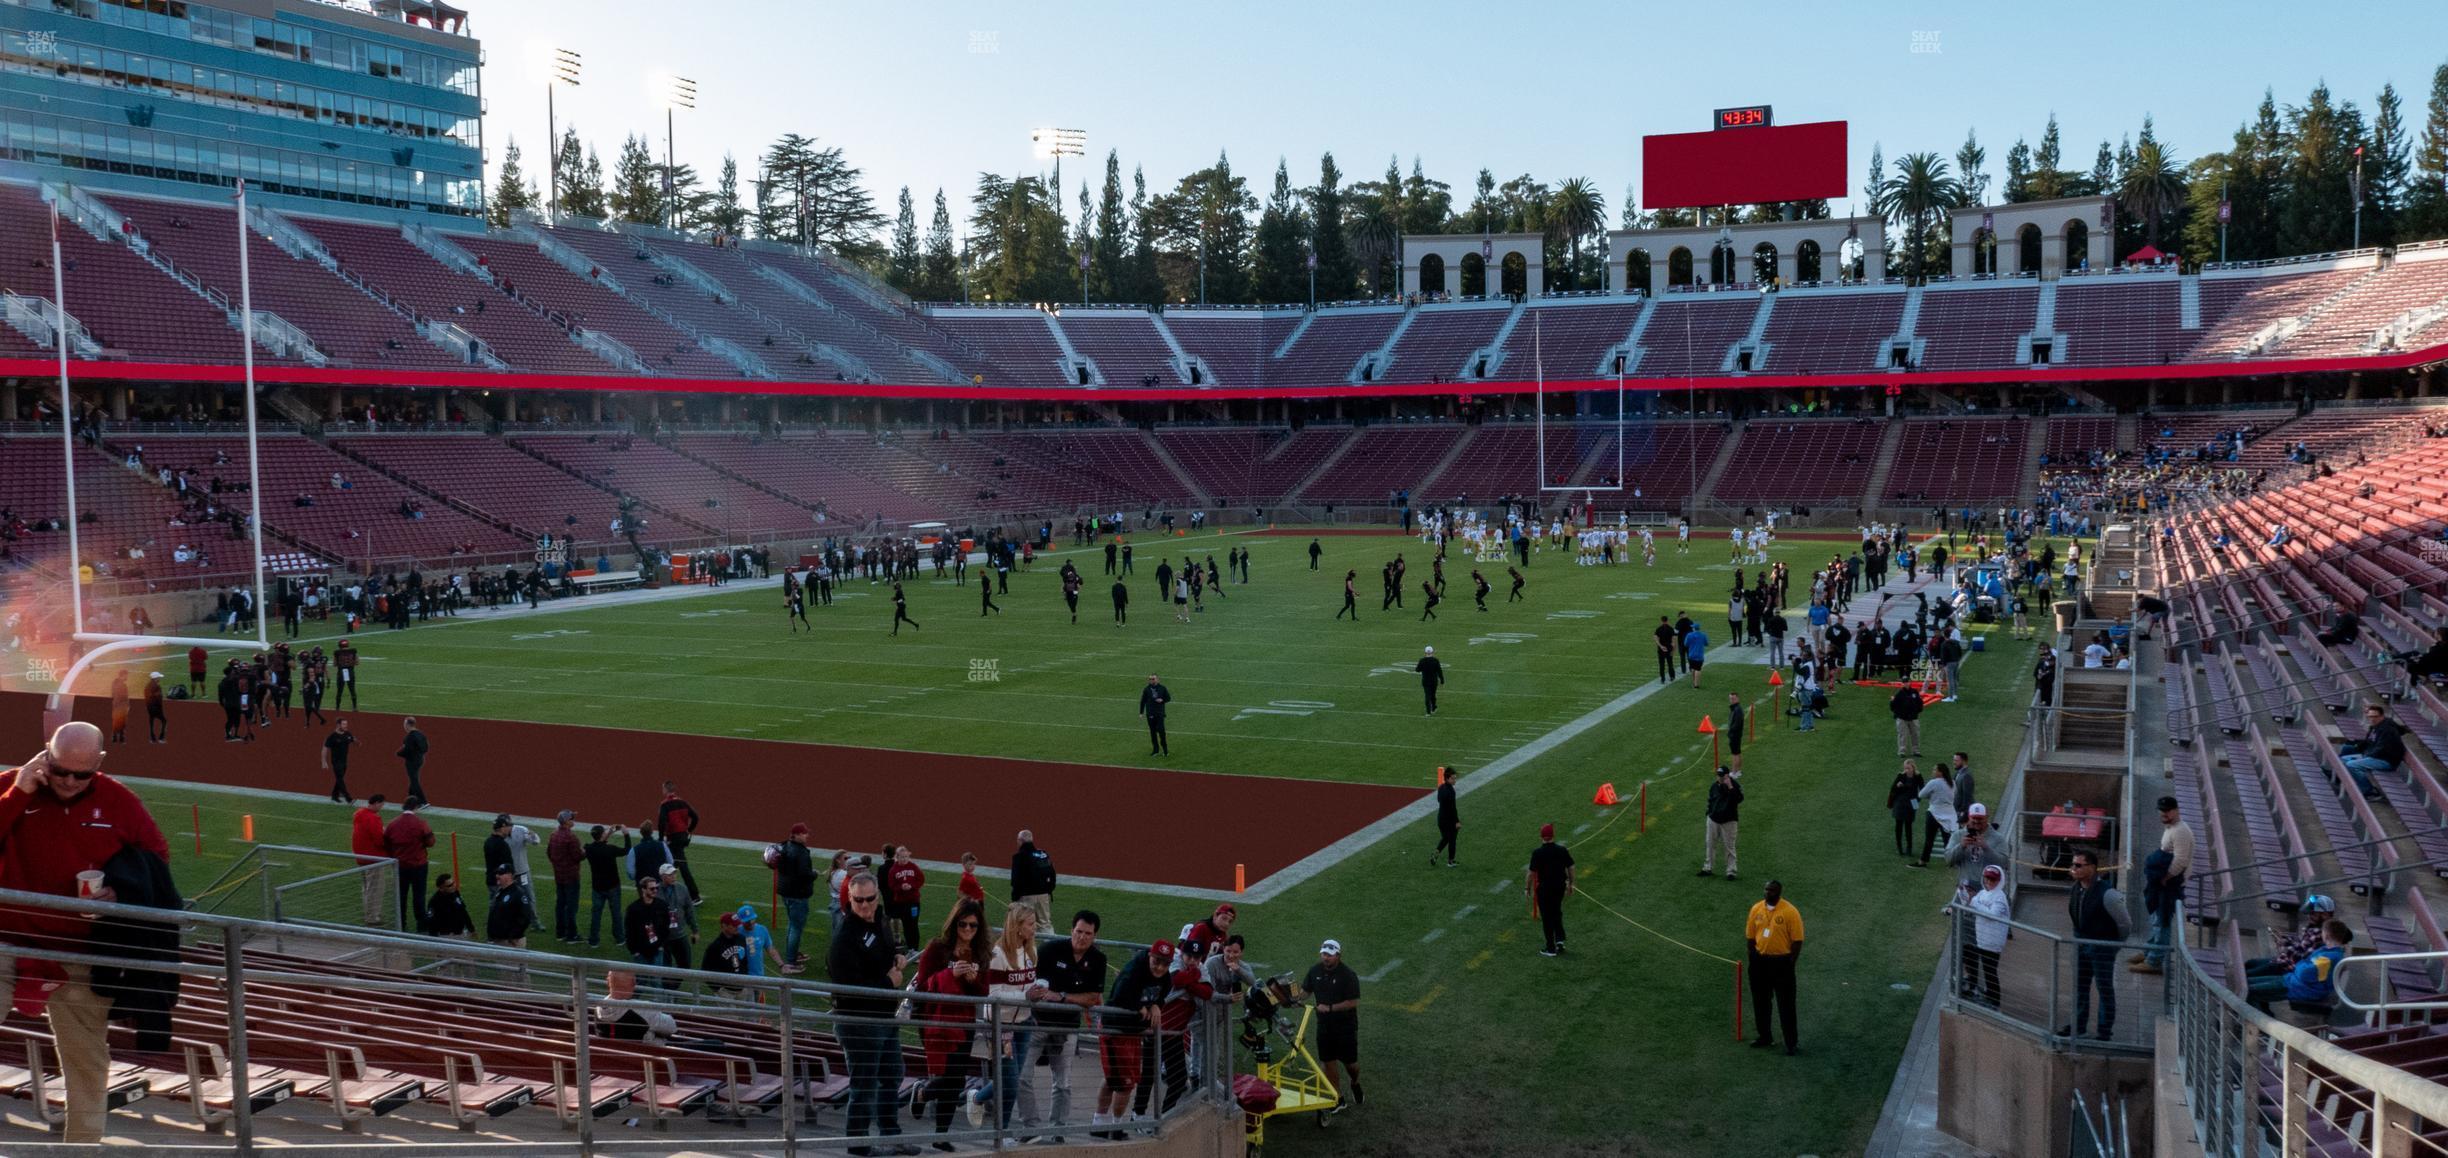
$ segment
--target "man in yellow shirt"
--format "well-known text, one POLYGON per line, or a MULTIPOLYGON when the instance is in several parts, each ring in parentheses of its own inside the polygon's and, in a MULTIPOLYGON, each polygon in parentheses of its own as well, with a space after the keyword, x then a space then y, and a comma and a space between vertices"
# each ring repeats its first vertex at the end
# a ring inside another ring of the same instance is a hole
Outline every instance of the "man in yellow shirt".
POLYGON ((1755 1018, 1760 1034, 1750 1044, 1755 1048, 1772 1048, 1776 1043, 1770 1029, 1770 1012, 1773 1004, 1781 1016, 1787 1056, 1798 1053, 1795 966, 1804 943, 1804 925, 1796 907, 1782 901, 1781 881, 1767 881, 1763 900, 1755 904, 1746 916, 1745 949, 1755 1018))

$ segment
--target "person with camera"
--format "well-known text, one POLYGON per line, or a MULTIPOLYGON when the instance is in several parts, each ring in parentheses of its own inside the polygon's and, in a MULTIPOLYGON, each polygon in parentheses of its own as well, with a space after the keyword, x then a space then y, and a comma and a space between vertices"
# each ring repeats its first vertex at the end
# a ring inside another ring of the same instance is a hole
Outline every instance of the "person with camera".
MULTIPOLYGON (((8 773, 0 787, 0 888, 105 901, 120 899, 112 881, 135 883, 119 875, 128 851, 166 863, 169 851, 159 827, 132 791, 100 770, 106 753, 100 728, 74 720, 59 726, 40 753, 8 773)), ((0 993, 14 988, 17 980, 35 981, 18 1007, 38 1006, 48 1021, 65 1082, 67 1118, 62 1141, 93 1145, 102 1141, 110 1060, 107 1027, 113 998, 96 992, 89 965, 27 958, 0 959, 0 993)), ((0 939, 24 947, 87 953, 90 917, 54 910, 0 910, 0 939)))

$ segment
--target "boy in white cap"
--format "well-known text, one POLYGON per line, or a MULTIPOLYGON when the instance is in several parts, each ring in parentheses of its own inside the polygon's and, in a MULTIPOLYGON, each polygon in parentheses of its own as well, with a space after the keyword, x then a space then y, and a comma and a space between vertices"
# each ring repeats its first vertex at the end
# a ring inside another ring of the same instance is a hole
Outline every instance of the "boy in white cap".
POLYGON ((1967 961, 1965 984, 1965 995, 1996 1009, 2000 1004, 1999 961, 2008 937, 2011 903, 2003 887, 2003 869, 1993 864, 1982 868, 1982 888, 1968 900, 1968 906, 1976 913, 1973 943, 1966 947, 1967 961))

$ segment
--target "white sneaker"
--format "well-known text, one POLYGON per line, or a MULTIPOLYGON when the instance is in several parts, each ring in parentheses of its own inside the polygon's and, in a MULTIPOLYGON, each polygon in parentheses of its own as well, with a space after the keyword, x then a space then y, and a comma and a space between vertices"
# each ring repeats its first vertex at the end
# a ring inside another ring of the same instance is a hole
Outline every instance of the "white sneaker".
POLYGON ((969 1125, 973 1128, 982 1128, 985 1118, 985 1106, 981 1096, 983 1090, 973 1089, 964 1093, 964 1112, 969 1125))

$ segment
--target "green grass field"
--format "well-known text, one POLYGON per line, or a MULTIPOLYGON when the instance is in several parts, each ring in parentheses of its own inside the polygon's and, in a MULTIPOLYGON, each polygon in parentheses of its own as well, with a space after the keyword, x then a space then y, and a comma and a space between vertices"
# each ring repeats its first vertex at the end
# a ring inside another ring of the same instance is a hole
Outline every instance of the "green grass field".
MULTIPOLYGON (((1728 689, 1765 697, 1765 668, 1712 662, 1703 690, 1667 686, 1464 797, 1461 868, 1428 867, 1434 824, 1426 819, 1264 904, 1243 906, 1251 959, 1279 971, 1305 971, 1320 938, 1337 937, 1364 978, 1363 1057, 1370 1102, 1322 1132, 1297 1119, 1275 1126, 1269 1148, 1288 1154, 1853 1153, 1866 1143, 1939 948, 1947 874, 1898 866, 1882 801, 1895 762, 1884 691, 1837 688, 1833 714, 1808 736, 1767 717, 1746 757, 1742 882, 1695 878, 1708 747, 1694 729, 1703 712, 1722 715, 1728 689), (1803 1056, 1748 1050, 1733 1042, 1733 976, 1743 914, 1769 876, 1780 877, 1810 927, 1801 985, 1803 1056), (1544 960, 1518 882, 1542 821, 1574 844, 1586 896, 1568 906, 1572 952, 1544 960), (1631 798, 1648 781, 1648 821, 1589 803, 1602 780, 1631 798)), ((885 589, 852 581, 807 637, 787 633, 774 580, 699 597, 365 633, 367 708, 1133 765, 1147 750, 1132 704, 1146 673, 1159 672, 1176 695, 1169 767, 1421 786, 1439 762, 1470 772, 1655 679, 1649 630, 1660 614, 1688 611, 1723 642, 1724 539, 1699 533, 1687 558, 1663 542, 1659 566, 1580 567, 1553 550, 1535 558, 1526 603, 1507 605, 1500 563, 1489 613, 1472 610, 1467 559, 1448 559, 1450 594, 1434 623, 1418 620, 1426 556, 1416 538, 1327 536, 1325 570, 1308 571, 1305 537, 1202 536, 1173 541, 1173 555, 1250 547, 1254 576, 1183 625, 1154 601, 1155 538, 1141 542, 1130 626, 1114 628, 1099 555, 1078 554, 1089 581, 1076 627, 1064 615, 1051 558, 1013 579, 1001 616, 979 619, 976 588, 928 581, 910 588, 920 632, 888 639, 885 589), (1448 662, 1440 715, 1424 720, 1410 663, 1427 644, 1448 662), (1375 610, 1377 566, 1400 550, 1412 561, 1408 610, 1375 610), (1361 570, 1362 621, 1334 623, 1343 569, 1361 570)), ((1967 749, 1993 798, 2019 740, 2032 645, 2003 640, 1967 662, 1965 696, 1924 716, 1924 753, 1967 749)), ((347 810, 324 802, 163 788, 146 793, 168 827, 184 832, 191 803, 206 810, 207 855, 181 858, 181 882, 198 888, 238 853, 235 814, 253 812, 262 840, 345 848, 347 810)), ((1206 913, 1199 900, 1065 886, 1057 907, 1098 907, 1112 936, 1147 941, 1206 913)), ((749 853, 706 848, 692 857, 712 902, 765 901, 768 876, 749 853)), ((1773 552, 1803 575, 1840 545, 1789 540, 1773 552)), ((473 823, 445 824, 472 856, 483 832, 473 823)), ((929 882, 948 899, 950 873, 929 882)))

